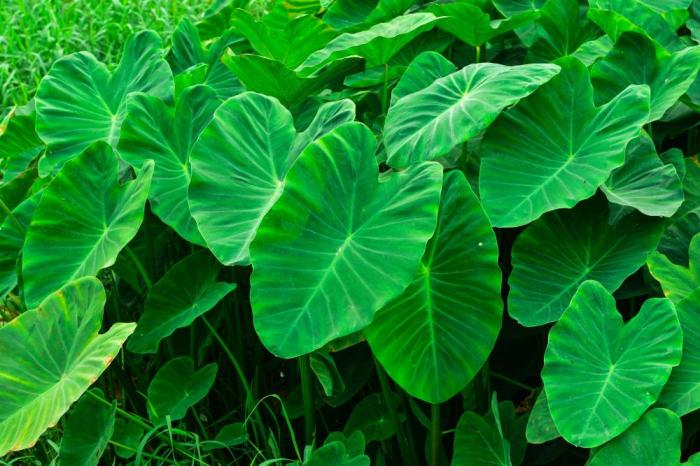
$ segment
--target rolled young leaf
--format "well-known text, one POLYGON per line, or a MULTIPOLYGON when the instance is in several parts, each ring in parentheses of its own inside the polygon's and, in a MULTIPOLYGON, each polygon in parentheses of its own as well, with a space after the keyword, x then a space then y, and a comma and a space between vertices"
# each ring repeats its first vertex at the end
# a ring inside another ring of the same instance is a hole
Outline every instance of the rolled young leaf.
POLYGON ((26 305, 31 308, 39 304, 45 297, 73 279, 96 274, 100 270, 113 264, 122 248, 135 236, 143 220, 145 203, 149 190, 154 165, 152 161, 145 162, 136 179, 119 185, 118 161, 111 148, 106 143, 98 143, 67 163, 43 193, 29 226, 23 248, 22 272, 26 305))
POLYGON ((483 205, 493 225, 500 227, 514 227, 524 225, 540 217, 543 213, 560 208, 570 208, 580 201, 592 196, 613 170, 624 163, 625 149, 629 141, 638 135, 649 114, 649 90, 647 86, 630 86, 603 107, 594 107, 592 89, 587 68, 572 56, 558 61, 562 68, 561 73, 511 110, 503 113, 487 132, 482 142, 482 160, 479 184, 483 205))
POLYGON ((625 324, 615 306, 615 299, 599 282, 587 281, 581 285, 561 319, 550 330, 542 375, 550 412, 558 431, 569 442, 577 446, 588 448, 600 446, 623 432, 643 414, 657 399, 672 370, 681 360, 683 336, 674 306, 669 300, 656 298, 645 301, 638 314, 625 324))
POLYGON ((251 247, 253 270, 251 281, 251 300, 256 330, 264 345, 276 355, 289 358, 314 351, 332 340, 361 330, 371 322, 376 311, 401 292, 409 284, 435 228, 442 177, 441 167, 434 163, 419 164, 404 172, 383 174, 378 181, 378 165, 375 157, 376 141, 369 128, 357 123, 345 123, 307 147, 287 174, 282 194, 260 224, 251 247))
POLYGON ((5 357, 0 358, 0 457, 6 453, 31 447, 45 430, 55 425, 61 417, 69 408, 112 362, 124 342, 137 326, 132 323, 116 323, 105 333, 99 334, 106 297, 103 287, 97 279, 89 277, 73 281, 48 297, 35 309, 26 312, 0 328, 0 350, 5 357))
POLYGON ((431 403, 439 403, 447 400, 463 389, 479 370, 490 354, 501 326, 502 304, 500 297, 501 274, 498 265, 498 250, 495 236, 478 200, 461 172, 451 171, 445 176, 436 230, 428 245, 413 280, 404 292, 378 311, 372 324, 364 331, 374 354, 391 377, 411 395, 431 403))

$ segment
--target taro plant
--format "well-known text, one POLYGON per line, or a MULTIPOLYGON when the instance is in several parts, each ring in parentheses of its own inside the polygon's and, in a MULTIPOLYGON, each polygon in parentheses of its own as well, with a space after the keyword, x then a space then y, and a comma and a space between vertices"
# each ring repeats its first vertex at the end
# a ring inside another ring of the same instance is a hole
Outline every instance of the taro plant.
POLYGON ((700 97, 700 3, 696 0, 461 0, 450 2, 314 0, 254 4, 217 0, 202 18, 182 21, 166 44, 152 31, 137 32, 126 42, 119 65, 110 68, 85 51, 57 60, 28 104, 7 110, 0 131, 0 454, 8 464, 176 464, 509 466, 558 464, 673 466, 698 464, 698 416, 700 412, 700 97))

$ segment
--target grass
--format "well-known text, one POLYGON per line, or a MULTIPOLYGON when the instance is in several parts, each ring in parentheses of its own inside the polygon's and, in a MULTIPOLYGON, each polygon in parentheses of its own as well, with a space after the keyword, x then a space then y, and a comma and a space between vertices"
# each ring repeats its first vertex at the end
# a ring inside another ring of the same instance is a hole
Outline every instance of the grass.
POLYGON ((31 99, 38 84, 55 60, 66 54, 84 50, 90 51, 99 59, 113 65, 118 58, 125 39, 134 31, 150 28, 167 38, 182 17, 194 19, 200 16, 209 4, 211 0, 0 0, 0 109, 10 105, 21 105, 31 99))

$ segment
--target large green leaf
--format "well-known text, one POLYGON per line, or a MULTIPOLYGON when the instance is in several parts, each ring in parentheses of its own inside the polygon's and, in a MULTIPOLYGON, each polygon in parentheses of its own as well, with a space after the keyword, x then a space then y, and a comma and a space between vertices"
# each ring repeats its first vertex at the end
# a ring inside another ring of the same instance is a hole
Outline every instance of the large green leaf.
POLYGON ((337 30, 354 30, 381 22, 387 21, 403 14, 415 3, 416 0, 333 0, 327 11, 323 16, 323 20, 337 30))
POLYGON ((255 93, 245 93, 228 100, 218 109, 209 125, 204 130, 191 152, 192 178, 189 190, 189 202, 192 213, 208 246, 221 262, 228 265, 249 263, 249 247, 263 218, 282 193, 286 173, 298 155, 309 142, 354 117, 354 108, 350 112, 351 102, 343 101, 322 106, 307 132, 296 135, 292 115, 275 99, 255 93))
POLYGON ((406 44, 421 33, 433 28, 437 19, 433 14, 424 12, 399 16, 385 23, 378 24, 364 31, 353 33, 345 33, 332 40, 323 48, 313 53, 299 66, 298 70, 308 75, 313 72, 330 63, 346 57, 359 56, 366 59, 367 67, 385 65, 406 44))
POLYGON ((532 21, 540 15, 535 11, 528 11, 514 15, 506 19, 499 19, 492 21, 489 15, 483 12, 479 7, 463 1, 456 1, 449 3, 434 3, 427 9, 432 13, 441 18, 438 23, 439 28, 453 35, 465 43, 474 47, 480 46, 498 36, 532 21))
POLYGON ((675 304, 683 333, 683 351, 680 364, 673 369, 672 373, 659 398, 658 404, 674 411, 680 416, 690 413, 700 408, 700 289, 697 289, 675 304))
POLYGON ((131 351, 141 353, 156 353, 161 340, 172 334, 175 330, 189 325, 198 317, 213 308, 221 299, 235 288, 236 284, 217 282, 216 279, 221 267, 215 259, 206 251, 199 251, 180 261, 161 278, 150 290, 144 305, 143 313, 138 322, 137 330, 126 347, 131 351))
POLYGON ((538 28, 536 39, 527 52, 527 60, 533 62, 545 62, 550 61, 573 54, 579 47, 587 41, 596 38, 598 31, 594 24, 586 18, 586 9, 579 7, 579 0, 548 0, 539 11, 541 15, 538 21, 538 28))
POLYGON ((101 389, 93 389, 81 397, 70 414, 64 428, 59 450, 59 464, 75 466, 97 466, 106 448, 114 430, 117 406, 115 400, 111 407, 100 402, 97 398, 104 399, 104 395, 101 389))
POLYGON ((665 164, 658 156, 652 139, 644 132, 640 137, 633 139, 627 147, 624 165, 613 171, 608 179, 601 187, 610 202, 617 205, 611 207, 613 217, 624 215, 634 208, 649 216, 671 217, 681 205, 684 197, 681 181, 675 167, 672 163, 665 164))
POLYGON ((181 420, 186 414, 188 409, 203 399, 210 390, 215 381, 218 367, 216 363, 211 363, 195 371, 193 360, 186 355, 169 360, 156 374, 148 387, 148 405, 149 417, 154 424, 165 424, 168 417, 172 421, 181 420))
POLYGON ((0 457, 6 453, 31 447, 45 430, 55 425, 61 417, 70 407, 109 365, 135 327, 133 323, 116 323, 104 334, 98 333, 102 325, 102 315, 105 302, 105 291, 96 278, 83 278, 70 283, 50 296, 36 309, 26 312, 0 328, 0 350, 4 356, 0 360, 0 457))
POLYGON ((436 230, 429 243, 413 280, 403 293, 378 311, 372 324, 364 331, 374 354, 394 380, 411 395, 432 403, 443 402, 455 395, 471 380, 489 356, 501 326, 502 304, 500 297, 501 274, 498 265, 498 249, 495 236, 478 200, 461 172, 453 171, 445 176, 436 230))
POLYGON ((88 52, 75 53, 60 59, 53 65, 48 75, 42 79, 36 95, 37 129, 39 136, 49 145, 47 155, 41 161, 40 168, 42 173, 49 173, 71 158, 81 153, 94 142, 103 141, 115 147, 119 137, 121 124, 125 116, 127 96, 133 92, 143 92, 164 99, 171 99, 173 94, 173 83, 172 72, 163 57, 162 45, 159 37, 151 31, 144 31, 133 36, 126 44, 121 61, 113 72, 88 52))
POLYGON ((204 84, 215 90, 218 98, 222 100, 233 96, 243 91, 243 86, 236 76, 222 63, 221 58, 228 48, 245 40, 233 29, 225 30, 217 40, 207 47, 201 40, 199 32, 189 19, 185 18, 178 25, 173 33, 170 57, 171 66, 175 74, 176 94, 185 77, 190 77, 197 72, 199 78, 194 84, 204 84))
POLYGON ((650 88, 650 122, 662 118, 665 112, 689 89, 700 69, 700 46, 686 48, 674 53, 658 50, 654 43, 644 35, 633 32, 626 32, 620 36, 612 50, 591 68, 591 77, 595 90, 595 99, 597 103, 607 102, 631 84, 647 84, 650 88))
MULTIPOLYGON (((675 27, 665 20, 663 16, 656 10, 649 7, 649 3, 636 0, 589 0, 590 9, 588 13, 589 18, 597 24, 615 42, 624 32, 631 31, 644 33, 670 51, 677 51, 685 48, 685 44, 680 39, 675 31, 675 27)), ((655 5, 661 5, 668 2, 654 2, 655 5)))
POLYGON ((119 252, 135 235, 143 219, 145 202, 147 197, 153 171, 153 161, 146 161, 136 179, 120 185, 118 179, 118 162, 110 147, 103 143, 99 143, 67 163, 43 193, 28 229, 23 249, 22 272, 24 283, 25 300, 28 307, 34 307, 48 295, 75 278, 92 275, 114 263, 119 252))
POLYGON ((323 69, 312 75, 301 74, 297 71, 289 69, 282 63, 276 60, 253 54, 241 54, 235 55, 230 53, 223 56, 223 63, 232 70, 249 91, 257 92, 277 98, 284 104, 290 107, 298 106, 310 95, 325 88, 330 82, 346 74, 357 66, 359 60, 356 56, 335 61, 323 69))
POLYGON ((660 282, 664 295, 677 304, 684 300, 697 289, 700 288, 700 232, 691 239, 689 250, 689 264, 686 268, 686 266, 673 263, 667 256, 657 251, 649 255, 647 263, 650 272, 653 277, 660 282))
POLYGON ((421 90, 427 87, 434 81, 450 74, 456 71, 455 65, 439 53, 432 51, 426 51, 415 57, 407 67, 401 78, 392 91, 391 96, 391 104, 408 95, 421 90))
POLYGON ((371 322, 375 312, 405 289, 417 268, 427 242, 434 232, 442 178, 440 165, 433 163, 418 164, 403 172, 384 174, 377 180, 378 168, 375 157, 376 139, 364 125, 346 122, 307 147, 287 175, 282 194, 260 225, 251 248, 251 257, 254 271, 251 280, 251 299, 256 330, 265 346, 278 356, 293 357, 310 352, 335 339, 361 330, 371 322))
POLYGON ((480 192, 484 207, 494 226, 513 227, 529 223, 548 211, 571 207, 580 201, 592 196, 613 170, 624 163, 625 149, 629 141, 638 135, 649 114, 649 90, 647 86, 630 86, 603 107, 594 107, 592 89, 587 68, 575 58, 569 57, 558 61, 562 68, 561 73, 511 110, 504 113, 489 129, 481 143, 482 159, 480 178, 480 192))
POLYGON ((238 33, 246 37, 256 52, 263 56, 280 61, 289 69, 295 68, 299 65, 313 52, 321 48, 337 36, 337 32, 322 20, 312 15, 304 15, 295 17, 285 24, 283 29, 278 28, 268 22, 256 20, 250 12, 240 9, 235 11, 232 17, 232 23, 238 33))
POLYGON ((581 285, 561 319, 550 330, 542 373, 549 409, 557 429, 567 441, 577 446, 591 448, 605 443, 623 432, 643 414, 657 399, 673 368, 680 363, 683 339, 680 325, 673 304, 667 299, 650 299, 644 302, 638 314, 625 324, 615 305, 615 299, 599 282, 587 281, 581 285))
POLYGON ((537 88, 559 72, 558 65, 544 64, 512 66, 489 63, 472 64, 436 80, 426 87, 404 96, 392 104, 387 115, 384 133, 384 141, 388 156, 388 163, 393 167, 402 168, 424 160, 433 160, 445 154, 456 145, 475 136, 489 126, 503 109, 534 92, 537 88))
POLYGON ((617 289, 624 280, 643 265, 648 255, 655 249, 662 231, 662 222, 634 213, 627 216, 613 226, 608 223, 608 213, 604 200, 597 197, 570 210, 563 210, 549 213, 527 228, 516 240, 512 253, 513 270, 509 279, 510 291, 508 299, 508 309, 511 316, 524 326, 535 326, 558 320, 581 283, 586 280, 597 280, 611 292, 617 289))
POLYGON ((652 409, 626 431, 593 453, 587 466, 638 466, 642 465, 667 466, 679 466, 681 451, 682 426, 679 417, 672 412, 664 409, 652 409))
POLYGON ((153 212, 185 239, 194 243, 204 245, 204 241, 191 215, 187 200, 187 195, 190 178, 190 168, 189 157, 192 146, 211 119, 219 103, 213 90, 205 86, 193 86, 183 92, 174 108, 167 106, 161 99, 143 94, 135 94, 129 99, 127 115, 123 123, 118 148, 120 157, 138 171, 146 160, 153 160, 155 165, 149 198, 153 212))

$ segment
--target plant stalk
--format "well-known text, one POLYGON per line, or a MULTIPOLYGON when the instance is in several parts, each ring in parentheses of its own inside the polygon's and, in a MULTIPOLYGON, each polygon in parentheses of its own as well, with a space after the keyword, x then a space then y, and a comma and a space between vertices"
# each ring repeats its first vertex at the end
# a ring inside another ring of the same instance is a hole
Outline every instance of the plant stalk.
POLYGON ((313 386, 310 365, 309 355, 304 355, 298 358, 301 380, 301 386, 303 399, 304 415, 305 445, 313 445, 314 427, 314 401, 313 386))
POLYGON ((415 451, 409 450, 409 446, 395 405, 390 386, 389 381, 383 369, 377 360, 375 358, 375 365, 382 390, 383 396, 388 409, 390 418, 396 429, 400 452, 404 465, 415 465, 417 456, 416 457, 415 451))
POLYGON ((431 428, 430 432, 431 438, 431 455, 430 466, 440 466, 441 437, 440 403, 433 403, 431 406, 431 428))

